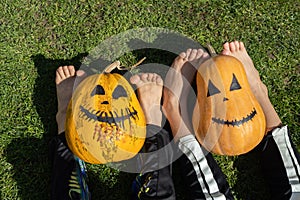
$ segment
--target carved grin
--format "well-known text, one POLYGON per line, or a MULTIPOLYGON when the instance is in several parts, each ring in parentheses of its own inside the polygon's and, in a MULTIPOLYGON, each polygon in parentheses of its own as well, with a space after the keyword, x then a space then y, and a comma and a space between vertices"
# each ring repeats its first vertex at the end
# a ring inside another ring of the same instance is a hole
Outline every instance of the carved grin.
POLYGON ((234 120, 230 121, 226 120, 225 122, 225 120, 213 117, 212 120, 212 121, 218 123, 216 124, 221 124, 229 126, 229 125, 233 126, 237 126, 242 125, 242 124, 247 122, 253 118, 257 113, 255 109, 255 107, 252 112, 245 117, 242 118, 244 119, 238 120, 234 120))
POLYGON ((135 121, 137 117, 138 119, 138 114, 136 110, 133 108, 132 107, 133 111, 129 111, 131 110, 128 108, 124 109, 126 111, 126 115, 123 114, 124 111, 121 108, 121 116, 117 116, 119 115, 114 111, 114 115, 110 110, 108 113, 103 111, 99 111, 94 114, 87 109, 86 109, 82 106, 80 106, 80 109, 84 116, 88 118, 88 120, 93 120, 107 123, 111 125, 113 124, 117 126, 119 125, 123 127, 124 127, 124 121, 128 119, 133 118, 135 121))

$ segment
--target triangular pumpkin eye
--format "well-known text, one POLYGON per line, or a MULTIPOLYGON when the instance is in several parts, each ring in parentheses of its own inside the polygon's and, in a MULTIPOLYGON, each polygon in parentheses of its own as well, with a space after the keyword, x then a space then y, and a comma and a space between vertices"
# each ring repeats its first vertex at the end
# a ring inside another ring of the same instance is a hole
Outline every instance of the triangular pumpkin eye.
POLYGON ((93 90, 91 94, 91 96, 98 95, 105 95, 105 91, 103 87, 101 85, 97 85, 93 90))
POLYGON ((120 85, 118 85, 113 92, 112 97, 114 98, 112 99, 117 99, 121 97, 127 97, 127 93, 125 89, 120 85))
POLYGON ((211 81, 210 79, 208 85, 208 90, 207 97, 220 93, 220 91, 211 81))
POLYGON ((233 76, 232 81, 230 87, 230 91, 241 89, 241 87, 238 81, 237 80, 237 79, 234 73, 233 76))

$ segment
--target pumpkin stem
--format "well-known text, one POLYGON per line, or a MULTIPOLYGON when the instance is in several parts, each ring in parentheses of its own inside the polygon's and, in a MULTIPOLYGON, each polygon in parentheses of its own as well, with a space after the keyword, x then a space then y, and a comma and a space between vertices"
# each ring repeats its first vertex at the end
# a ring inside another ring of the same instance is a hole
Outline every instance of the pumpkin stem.
MULTIPOLYGON (((119 61, 115 61, 115 62, 111 64, 104 69, 103 73, 109 73, 115 69, 116 67, 119 70, 128 70, 128 68, 127 67, 121 66, 120 67, 120 63, 119 61)), ((129 67, 130 70, 132 70, 142 63, 146 58, 147 57, 144 57, 135 64, 133 66, 129 67)))
POLYGON ((210 55, 212 56, 216 56, 217 55, 215 50, 211 45, 210 43, 207 43, 207 48, 209 52, 210 55))
POLYGON ((145 56, 144 58, 143 58, 137 62, 137 63, 130 67, 130 70, 132 70, 142 63, 146 58, 145 56))
POLYGON ((115 61, 115 62, 106 67, 103 72, 105 73, 109 73, 115 69, 116 68, 118 68, 119 70, 120 66, 120 62, 119 61, 115 61))

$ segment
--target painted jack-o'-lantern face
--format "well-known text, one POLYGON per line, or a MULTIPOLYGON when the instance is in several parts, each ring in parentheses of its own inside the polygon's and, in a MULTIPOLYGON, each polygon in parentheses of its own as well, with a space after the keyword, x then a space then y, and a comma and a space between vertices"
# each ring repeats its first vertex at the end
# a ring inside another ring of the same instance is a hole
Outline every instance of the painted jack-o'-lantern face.
POLYGON ((146 133, 145 118, 141 107, 132 88, 125 78, 118 74, 103 73, 90 76, 85 79, 78 87, 75 91, 68 109, 66 127, 66 137, 70 148, 78 157, 87 162, 94 163, 101 163, 114 162, 124 160, 131 158, 139 152, 144 142, 146 133))
POLYGON ((197 139, 209 150, 215 153, 223 155, 237 155, 245 153, 254 148, 262 139, 265 133, 265 120, 263 112, 259 104, 251 91, 242 63, 234 57, 222 55, 218 55, 208 60, 200 66, 197 76, 197 103, 194 110, 193 117, 193 124, 197 139))

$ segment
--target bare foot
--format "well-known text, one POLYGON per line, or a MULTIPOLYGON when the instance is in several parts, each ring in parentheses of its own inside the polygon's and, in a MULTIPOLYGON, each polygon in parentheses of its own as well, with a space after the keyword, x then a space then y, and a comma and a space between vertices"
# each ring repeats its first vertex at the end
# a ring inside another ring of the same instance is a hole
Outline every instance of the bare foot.
MULTIPOLYGON (((183 92, 187 91, 184 89, 188 89, 188 91, 191 89, 190 86, 191 83, 195 77, 196 73, 196 72, 200 66, 203 62, 210 58, 209 54, 201 49, 189 49, 186 51, 186 55, 185 59, 187 62, 186 61, 182 67, 181 65, 181 72, 183 76, 186 80, 185 84, 183 86, 183 92)), ((187 97, 186 95, 182 95, 183 97, 187 97)))
POLYGON ((244 45, 243 42, 236 41, 228 43, 227 41, 223 46, 223 51, 220 53, 224 55, 229 55, 234 57, 241 61, 245 69, 249 84, 252 91, 258 101, 262 107, 266 118, 267 126, 267 131, 271 130, 272 128, 277 126, 281 124, 281 121, 279 117, 269 99, 268 94, 267 88, 263 83, 260 78, 259 74, 256 68, 255 68, 252 60, 248 54, 244 45))
POLYGON ((76 76, 78 78, 76 82, 77 86, 85 77, 85 72, 79 69, 76 73, 74 66, 60 66, 56 71, 56 78, 55 80, 57 93, 58 107, 58 111, 56 117, 57 122, 58 126, 58 134, 62 133, 65 129, 65 125, 66 113, 69 101, 71 100, 73 90, 75 87, 74 82, 75 84, 75 80, 76 76))
POLYGON ((175 105, 179 107, 179 102, 182 96, 186 98, 192 86, 190 85, 194 78, 197 70, 202 63, 209 58, 209 55, 201 49, 187 49, 187 51, 182 53, 177 57, 175 59, 170 68, 168 72, 165 80, 164 101, 164 106, 166 109, 169 105, 173 109, 175 105))
POLYGON ((162 113, 160 109, 160 105, 162 94, 163 81, 159 75, 152 73, 142 73, 144 74, 135 75, 130 78, 131 83, 136 85, 137 86, 138 98, 144 112, 146 119, 147 124, 151 124, 159 126, 161 126, 162 118, 162 113))
POLYGON ((201 49, 189 49, 185 52, 182 52, 174 61, 167 74, 165 81, 165 85, 163 95, 164 95, 163 110, 165 115, 170 123, 173 135, 176 141, 179 138, 191 133, 192 129, 189 121, 186 107, 188 102, 188 95, 191 89, 191 83, 195 76, 196 72, 198 68, 203 62, 209 58, 209 55, 201 49))

